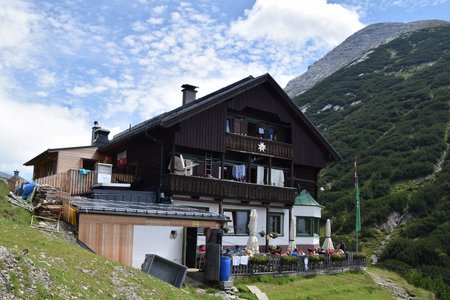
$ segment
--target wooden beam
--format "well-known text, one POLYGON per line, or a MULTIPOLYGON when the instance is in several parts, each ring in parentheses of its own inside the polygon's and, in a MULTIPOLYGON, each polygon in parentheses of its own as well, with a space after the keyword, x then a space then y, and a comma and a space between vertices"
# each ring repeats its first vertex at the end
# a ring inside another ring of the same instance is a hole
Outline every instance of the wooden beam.
POLYGON ((271 182, 271 178, 272 162, 272 157, 269 157, 268 175, 268 185, 272 185, 271 182))
POLYGON ((198 227, 202 228, 206 227, 217 228, 221 228, 221 222, 217 221, 207 220, 183 219, 165 218, 150 217, 130 216, 111 215, 95 214, 85 214, 81 213, 79 216, 79 224, 85 223, 92 224, 119 224, 142 225, 164 226, 183 227, 198 227))
POLYGON ((175 171, 175 144, 174 142, 172 146, 171 160, 170 171, 172 175, 175 171))
POLYGON ((247 161, 247 167, 246 165, 247 171, 247 182, 251 183, 251 165, 250 167, 251 161, 251 154, 248 154, 247 161))
POLYGON ((221 179, 224 179, 224 166, 225 158, 225 154, 223 151, 221 154, 221 179))
POLYGON ((266 203, 266 246, 266 253, 269 253, 269 247, 270 229, 270 222, 269 224, 270 215, 269 211, 270 205, 269 203, 266 203))
POLYGON ((223 215, 223 199, 221 198, 218 199, 219 206, 218 208, 219 214, 223 215))
POLYGON ((294 162, 292 159, 291 161, 290 173, 291 177, 290 186, 293 187, 294 187, 294 162))

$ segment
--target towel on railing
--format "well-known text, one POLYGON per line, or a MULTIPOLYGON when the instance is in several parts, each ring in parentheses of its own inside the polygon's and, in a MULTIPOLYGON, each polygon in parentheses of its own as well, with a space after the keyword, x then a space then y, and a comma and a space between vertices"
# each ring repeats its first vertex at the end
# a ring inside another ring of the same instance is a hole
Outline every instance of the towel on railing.
POLYGON ((249 257, 247 256, 241 256, 240 259, 240 264, 244 265, 248 265, 249 257))
POLYGON ((257 174, 256 183, 262 185, 264 185, 264 167, 262 166, 257 166, 257 174))
POLYGON ((237 266, 240 265, 241 259, 240 261, 240 256, 233 256, 232 262, 233 266, 237 266))
POLYGON ((272 169, 271 172, 271 185, 276 186, 283 187, 284 185, 284 174, 283 170, 277 169, 272 169))

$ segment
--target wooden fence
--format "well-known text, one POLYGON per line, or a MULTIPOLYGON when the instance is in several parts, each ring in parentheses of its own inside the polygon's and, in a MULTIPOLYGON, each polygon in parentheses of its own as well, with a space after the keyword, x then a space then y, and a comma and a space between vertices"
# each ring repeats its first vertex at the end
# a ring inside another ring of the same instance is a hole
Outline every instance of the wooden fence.
POLYGON ((233 258, 232 261, 232 266, 231 271, 232 275, 237 276, 259 275, 278 274, 301 273, 305 274, 312 273, 332 271, 347 269, 357 269, 366 266, 366 258, 354 258, 354 253, 348 252, 345 258, 341 260, 332 260, 330 255, 324 256, 324 261, 311 261, 308 256, 298 256, 295 262, 287 263, 283 262, 280 256, 275 256, 271 255, 267 257, 269 260, 267 264, 254 264, 249 260, 248 264, 239 264, 233 265, 233 258))
MULTIPOLYGON (((94 185, 96 176, 96 172, 92 171, 86 174, 81 173, 79 170, 72 169, 64 172, 41 178, 35 180, 35 183, 42 185, 46 184, 56 188, 64 192, 68 193, 72 195, 79 195, 89 193, 92 186, 94 185)), ((132 175, 116 173, 113 173, 111 179, 112 183, 130 183, 134 181, 134 176, 132 175)), ((22 182, 16 182, 16 189, 22 182)))

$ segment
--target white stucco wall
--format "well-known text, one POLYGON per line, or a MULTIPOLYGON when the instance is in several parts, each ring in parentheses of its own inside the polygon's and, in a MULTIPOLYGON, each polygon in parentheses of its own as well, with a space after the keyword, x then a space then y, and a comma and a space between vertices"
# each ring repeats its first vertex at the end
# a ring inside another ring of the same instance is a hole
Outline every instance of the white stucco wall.
POLYGON ((145 259, 145 254, 155 254, 175 262, 182 264, 183 244, 183 227, 152 226, 138 225, 134 225, 133 252, 132 263, 133 267, 140 268, 145 259), (171 238, 171 231, 176 230, 178 236, 174 239, 171 238))
MULTIPOLYGON (((260 245, 263 246, 266 244, 265 237, 259 237, 261 236, 257 233, 261 231, 266 231, 266 208, 262 207, 230 205, 223 205, 224 210, 234 209, 239 210, 248 210, 255 209, 258 217, 257 224, 256 236, 260 245)), ((289 210, 280 208, 271 208, 269 212, 281 213, 284 215, 283 220, 284 218, 283 236, 280 236, 275 239, 269 239, 269 245, 289 245, 289 210)), ((293 206, 292 212, 292 216, 312 217, 321 218, 321 207, 305 206, 293 206)), ((236 245, 246 245, 249 237, 248 235, 235 235, 225 234, 222 241, 224 247, 233 247, 236 245)), ((208 207, 211 212, 219 212, 219 205, 214 203, 201 203, 201 201, 186 201, 174 200, 174 204, 192 207, 196 207, 200 208, 204 207, 208 207)), ((296 244, 301 245, 318 245, 320 241, 320 237, 317 236, 313 237, 296 237, 295 240, 296 244)), ((197 245, 205 244, 205 237, 199 234, 198 238, 197 245)))
POLYGON ((321 212, 322 208, 315 206, 300 206, 294 205, 292 211, 292 215, 295 216, 312 217, 321 218, 321 212))

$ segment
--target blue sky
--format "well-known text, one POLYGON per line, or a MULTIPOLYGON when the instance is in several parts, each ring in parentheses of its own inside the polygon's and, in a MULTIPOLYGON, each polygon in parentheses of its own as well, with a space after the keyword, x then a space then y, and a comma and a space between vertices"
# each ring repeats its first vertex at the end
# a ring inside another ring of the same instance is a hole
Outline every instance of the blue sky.
POLYGON ((301 74, 313 63, 353 33, 367 25, 380 22, 404 22, 428 19, 449 20, 450 3, 446 0, 350 0, 329 1, 323 0, 266 0, 262 1, 236 0, 159 1, 153 0, 82 1, 72 0, 38 1, 0 0, 0 170, 9 173, 18 168, 27 179, 31 177, 32 170, 21 165, 48 148, 81 146, 90 144, 90 131, 94 120, 99 121, 100 125, 111 130, 111 136, 128 127, 182 104, 180 86, 185 83, 199 86, 199 97, 249 75, 271 74, 283 88, 290 79, 301 74))

